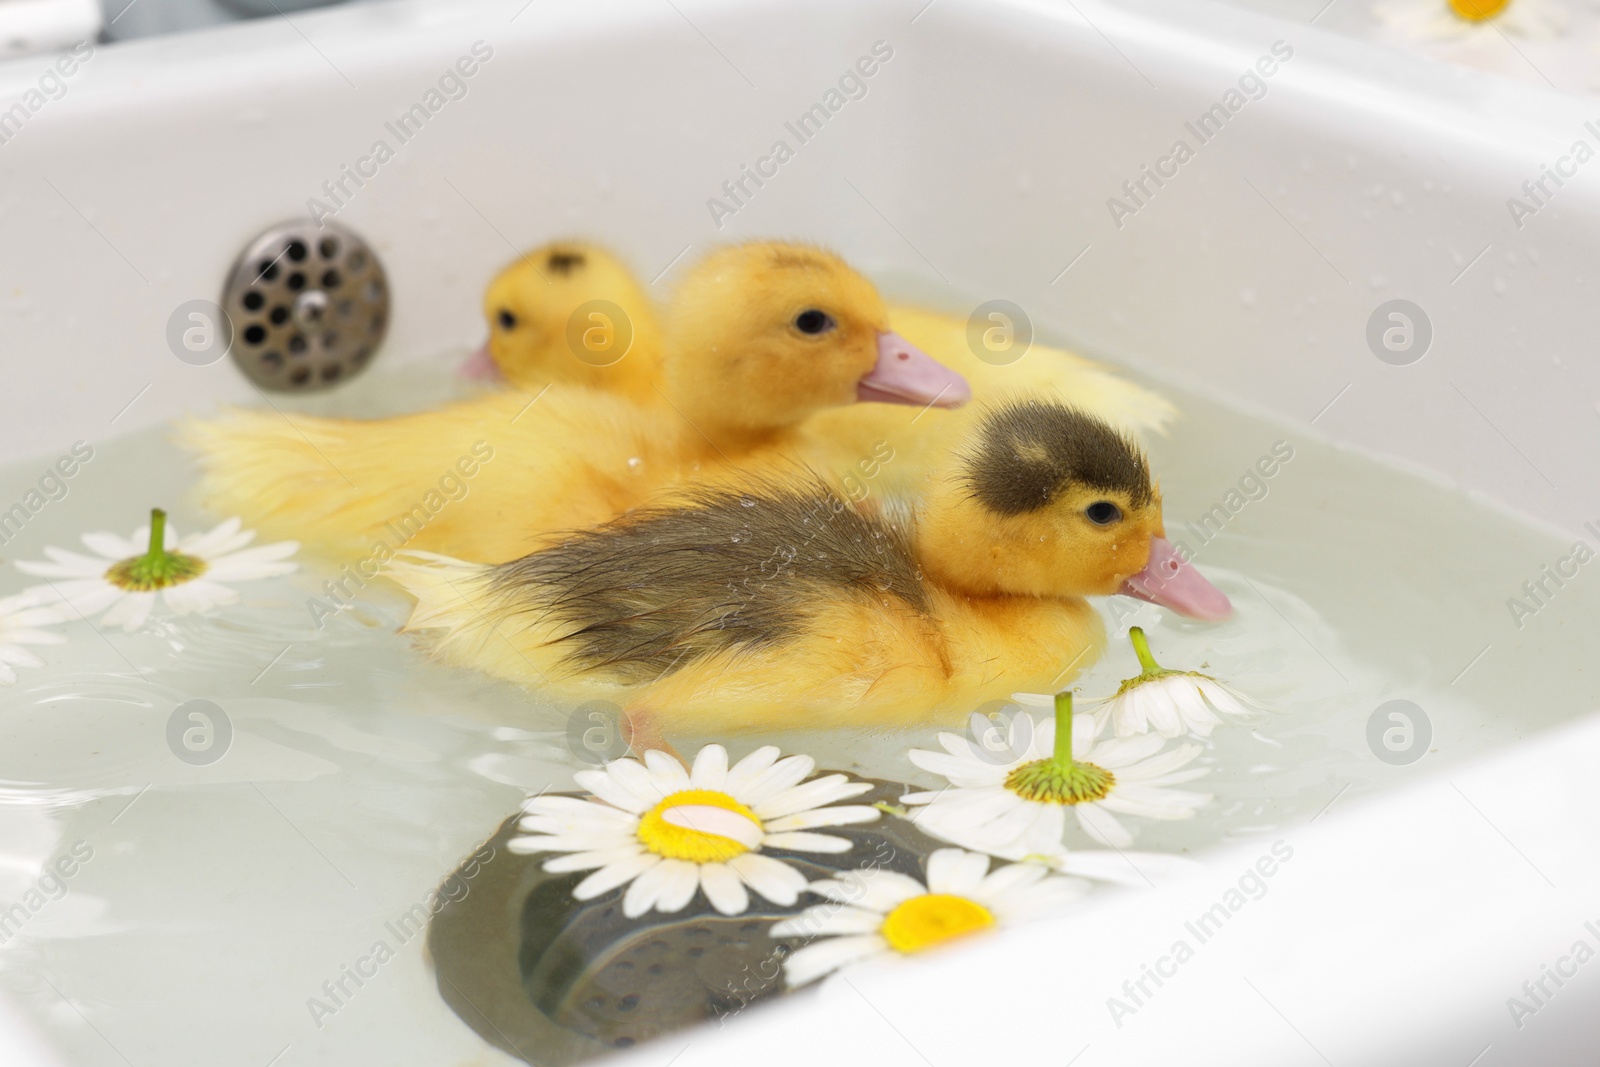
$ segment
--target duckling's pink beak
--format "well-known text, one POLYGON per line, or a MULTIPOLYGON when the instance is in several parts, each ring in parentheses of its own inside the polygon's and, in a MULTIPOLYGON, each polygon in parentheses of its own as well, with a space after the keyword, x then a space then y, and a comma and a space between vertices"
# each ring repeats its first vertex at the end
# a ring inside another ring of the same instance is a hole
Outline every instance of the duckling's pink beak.
POLYGON ((490 354, 488 343, 486 342, 458 367, 458 375, 471 380, 497 381, 503 378, 498 366, 490 354))
POLYGON ((858 383, 858 401, 957 408, 971 399, 971 388, 961 375, 941 364, 896 333, 884 332, 877 335, 878 359, 872 371, 858 383))
POLYGON ((1165 607, 1181 615, 1206 621, 1221 621, 1230 617, 1233 609, 1227 596, 1201 575, 1198 570, 1184 561, 1171 543, 1164 538, 1152 537, 1148 564, 1142 571, 1125 580, 1120 593, 1165 607))

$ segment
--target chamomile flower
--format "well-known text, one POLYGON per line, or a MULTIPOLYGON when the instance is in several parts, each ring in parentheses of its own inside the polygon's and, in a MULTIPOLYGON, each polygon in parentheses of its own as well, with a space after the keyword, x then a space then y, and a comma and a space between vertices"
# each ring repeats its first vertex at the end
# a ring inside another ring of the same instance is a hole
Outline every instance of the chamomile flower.
POLYGON ((63 634, 39 628, 65 621, 56 609, 37 606, 24 596, 12 596, 0 600, 0 685, 10 686, 17 681, 16 667, 44 667, 44 661, 24 645, 62 644, 66 639, 63 634))
POLYGON ((934 850, 926 860, 926 884, 904 874, 879 868, 861 868, 808 887, 827 901, 773 925, 773 937, 806 937, 815 939, 789 956, 783 967, 789 987, 802 986, 840 968, 875 957, 914 954, 999 925, 1008 925, 1058 910, 1082 896, 1089 887, 1082 881, 1050 874, 1046 868, 1033 864, 1006 864, 991 871, 989 856, 954 848, 934 850))
MULTIPOLYGON (((1121 738, 1153 732, 1169 739, 1191 734, 1205 738, 1229 717, 1247 717, 1254 712, 1244 698, 1214 677, 1195 671, 1178 671, 1162 668, 1154 659, 1142 628, 1132 627, 1129 636, 1142 669, 1141 674, 1123 681, 1116 694, 1100 703, 1095 712, 1097 724, 1102 728, 1109 723, 1115 736, 1121 738)), ((1019 703, 1038 705, 1054 698, 1035 694, 1014 694, 1019 703)))
POLYGON ((1460 41, 1478 37, 1497 37, 1497 32, 1535 40, 1559 37, 1566 28, 1567 10, 1555 0, 1388 0, 1373 6, 1374 15, 1398 34, 1408 39, 1428 41, 1460 41))
POLYGON ((780 759, 778 747, 764 746, 730 767, 726 750, 716 743, 701 748, 689 770, 664 752, 647 751, 643 763, 628 757, 610 762, 603 769, 576 773, 575 779, 593 798, 542 796, 527 801, 518 828, 527 834, 513 838, 506 847, 516 853, 565 852, 543 866, 548 872, 593 871, 574 890, 575 899, 587 900, 627 883, 623 914, 632 919, 653 909, 668 913, 683 910, 700 890, 719 913, 742 914, 749 906, 748 889, 779 906, 795 903, 807 880, 796 868, 762 851, 768 849, 841 854, 853 846, 847 838, 811 832, 815 829, 871 822, 881 814, 873 806, 833 805, 871 790, 872 786, 835 773, 804 782, 816 766, 811 756, 795 755, 780 759))
POLYGON ((136 631, 146 622, 158 598, 176 615, 202 612, 238 601, 239 595, 228 583, 269 578, 293 572, 297 565, 284 561, 298 550, 298 542, 288 541, 247 548, 256 534, 242 529, 239 518, 228 519, 210 531, 182 538, 167 524, 164 510, 152 509, 150 525, 137 529, 129 540, 108 532, 85 533, 81 538, 93 556, 51 547, 45 549, 50 561, 16 561, 17 568, 27 574, 53 579, 48 584, 29 588, 20 595, 34 604, 43 604, 86 617, 102 612, 101 624, 136 631))
POLYGON ((1003 762, 972 751, 966 739, 945 732, 938 737, 945 752, 912 750, 908 757, 920 768, 948 778, 948 788, 903 796, 903 804, 925 806, 916 819, 919 828, 937 837, 994 854, 1046 855, 1059 849, 1069 808, 1091 840, 1123 850, 1132 844, 1132 835, 1117 818, 1120 814, 1167 820, 1187 819, 1212 797, 1171 787, 1205 775, 1207 769, 1187 766, 1202 752, 1198 745, 1179 745, 1163 751, 1164 740, 1157 734, 1099 740, 1093 715, 1072 715, 1071 693, 1057 693, 1054 720, 1030 721, 1028 746, 1017 758, 1003 762))

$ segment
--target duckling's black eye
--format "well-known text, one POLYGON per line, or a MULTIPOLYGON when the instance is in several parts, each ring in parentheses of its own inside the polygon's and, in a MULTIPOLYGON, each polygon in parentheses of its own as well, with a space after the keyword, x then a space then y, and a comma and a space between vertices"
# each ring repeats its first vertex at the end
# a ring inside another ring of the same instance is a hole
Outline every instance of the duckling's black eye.
POLYGON ((825 312, 815 309, 807 309, 798 314, 794 321, 794 325, 800 332, 810 335, 817 335, 825 332, 837 326, 835 320, 825 312))
POLYGON ((518 322, 517 318, 511 311, 502 309, 497 314, 497 320, 500 327, 506 330, 511 330, 515 328, 518 322))
POLYGON ((1090 521, 1097 525, 1105 526, 1114 523, 1122 518, 1122 512, 1116 505, 1108 501, 1099 501, 1087 506, 1085 513, 1090 521))

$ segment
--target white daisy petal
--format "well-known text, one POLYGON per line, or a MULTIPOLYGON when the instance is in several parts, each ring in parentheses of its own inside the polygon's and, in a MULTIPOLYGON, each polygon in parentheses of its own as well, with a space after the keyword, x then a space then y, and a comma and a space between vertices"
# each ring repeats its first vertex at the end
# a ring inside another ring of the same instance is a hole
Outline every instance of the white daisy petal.
POLYGON ((692 786, 697 789, 714 790, 722 790, 725 784, 729 766, 727 751, 722 745, 710 744, 703 747, 696 756, 690 778, 692 786))
POLYGON ((164 589, 160 594, 163 601, 175 614, 182 615, 207 611, 215 607, 236 603, 241 598, 237 591, 213 581, 202 578, 164 589))
MULTIPOLYGON (((544 814, 556 816, 570 816, 632 824, 636 819, 626 811, 619 811, 614 807, 596 804, 591 801, 575 797, 556 795, 540 795, 524 801, 521 809, 530 814, 544 814)), ((603 772, 593 772, 603 776, 603 772)))
POLYGON ((617 764, 631 761, 619 760, 610 764, 606 770, 583 771, 574 775, 575 782, 590 793, 616 808, 636 814, 642 813, 659 801, 659 797, 649 800, 642 798, 631 789, 623 785, 614 772, 617 764))
POLYGON ((143 554, 148 549, 148 544, 136 544, 113 533, 101 531, 82 534, 81 541, 94 552, 108 561, 115 561, 143 554))
POLYGON ((781 832, 866 823, 878 820, 882 813, 876 808, 864 806, 841 805, 832 807, 819 807, 814 809, 763 821, 765 828, 772 832, 781 832))
POLYGON ((0 643, 0 661, 12 665, 33 668, 44 667, 44 661, 34 653, 18 645, 12 645, 0 643))
POLYGON ((778 848, 796 851, 820 853, 841 853, 849 851, 853 846, 852 842, 845 838, 799 831, 766 834, 762 843, 764 847, 778 848))
POLYGON ((662 858, 653 853, 641 851, 625 859, 619 860, 597 870, 582 881, 573 891, 574 898, 581 901, 591 899, 627 882, 658 864, 662 858))
MULTIPOLYGON (((1049 869, 1039 864, 1025 863, 1011 863, 1000 865, 985 875, 979 884, 965 894, 982 903, 989 903, 1017 889, 1034 884, 1049 874, 1049 869)), ((932 878, 930 874, 930 889, 932 889, 932 878)))
POLYGON ((926 860, 927 885, 930 892, 970 896, 982 881, 988 869, 989 861, 987 855, 954 848, 933 851, 926 860))
MULTIPOLYGON (((550 859, 543 866, 544 870, 554 873, 589 870, 627 861, 641 854, 641 850, 635 842, 606 849, 570 853, 550 859)), ((530 848, 537 843, 535 838, 513 838, 507 845, 514 852, 527 854, 545 851, 541 848, 530 848)))
POLYGON ((806 886, 806 878, 793 868, 782 862, 759 853, 749 852, 735 857, 728 861, 729 865, 751 889, 769 901, 780 906, 789 906, 796 902, 800 893, 806 886))
POLYGON ((202 557, 216 557, 226 553, 254 538, 254 531, 241 531, 242 520, 236 516, 225 520, 209 532, 193 534, 179 540, 176 546, 181 552, 202 557), (244 541, 238 540, 242 533, 244 541))
POLYGON ((724 787, 725 791, 736 797, 742 797, 749 784, 753 782, 768 770, 779 757, 781 750, 776 746, 768 745, 757 749, 739 761, 730 768, 724 787))
POLYGON ((126 595, 112 605, 101 618, 101 625, 107 627, 120 626, 127 632, 137 631, 146 621, 155 604, 157 594, 153 592, 139 592, 126 595))
POLYGON ((688 770, 678 760, 664 752, 656 750, 649 750, 644 753, 645 765, 653 781, 665 796, 691 788, 688 770))
POLYGON ((702 865, 680 860, 666 860, 656 868, 664 872, 664 881, 656 904, 657 910, 666 913, 674 913, 683 910, 693 898, 700 886, 700 872, 702 865))
POLYGON ((780 817, 860 795, 873 789, 871 784, 863 782, 853 783, 844 774, 834 774, 817 778, 775 794, 751 807, 764 819, 780 817))
POLYGON ((845 872, 834 879, 811 884, 810 889, 814 892, 836 902, 856 905, 873 910, 885 912, 907 899, 925 893, 926 889, 921 883, 906 875, 882 869, 845 872))
POLYGON ((749 908, 749 897, 744 885, 736 872, 725 863, 708 863, 699 868, 700 885, 712 907, 720 913, 729 916, 741 914, 749 908))
POLYGON ((714 805, 682 804, 668 808, 661 813, 661 820, 674 826, 735 841, 748 849, 758 847, 763 839, 762 827, 742 813, 714 805))
POLYGON ((774 936, 795 936, 810 937, 875 933, 880 929, 885 917, 881 912, 849 905, 827 904, 809 908, 801 914, 775 924, 772 929, 774 936))
POLYGON ((774 796, 791 788, 810 775, 816 764, 812 757, 804 755, 793 755, 780 760, 736 795, 741 801, 753 807, 774 796))
POLYGON ((672 888, 679 861, 661 860, 637 875, 628 886, 623 898, 623 915, 628 918, 636 918, 654 909, 659 901, 672 888))
POLYGON ((662 789, 656 780, 643 764, 631 758, 623 758, 607 763, 604 772, 614 782, 646 807, 654 806, 668 794, 669 790, 662 789))
POLYGON ((1133 837, 1119 821, 1100 804, 1079 804, 1074 807, 1080 826, 1089 837, 1098 843, 1115 848, 1125 849, 1132 845, 1133 837))
POLYGON ((785 961, 784 971, 787 984, 792 987, 803 986, 847 965, 888 950, 888 943, 879 935, 863 935, 851 937, 836 937, 807 946, 796 952, 785 961))
POLYGON ((1009 764, 990 764, 972 759, 963 759, 951 755, 923 750, 913 749, 907 754, 912 763, 921 769, 937 774, 941 774, 962 785, 997 784, 1003 781, 1011 768, 1009 764))

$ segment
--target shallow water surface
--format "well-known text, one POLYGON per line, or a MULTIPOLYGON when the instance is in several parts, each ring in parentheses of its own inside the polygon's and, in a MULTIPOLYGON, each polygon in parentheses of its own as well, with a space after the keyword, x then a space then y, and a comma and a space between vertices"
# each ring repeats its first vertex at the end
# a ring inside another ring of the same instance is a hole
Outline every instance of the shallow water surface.
MULTIPOLYGON (((48 662, 0 694, 0 913, 12 916, 0 946, 0 986, 78 1063, 504 1063, 441 1001, 419 937, 396 925, 533 790, 568 787, 585 754, 569 709, 536 694, 428 663, 397 630, 408 605, 380 581, 362 590, 356 608, 317 624, 307 603, 346 562, 302 555, 300 574, 245 586, 243 602, 204 618, 158 617, 138 635, 68 625, 69 644, 39 649, 48 662), (194 698, 215 702, 232 725, 224 756, 205 766, 179 760, 167 741, 173 709, 194 698), (310 1004, 380 940, 393 954, 330 1014, 310 1004), (44 866, 67 854, 79 857, 71 877, 40 885, 44 866)), ((1518 627, 1505 602, 1568 550, 1570 540, 1528 525, 1450 489, 1200 398, 1165 389, 1186 412, 1169 437, 1149 442, 1165 496, 1168 532, 1234 600, 1238 615, 1223 626, 1192 623, 1120 597, 1103 603, 1112 648, 1076 685, 1084 696, 1106 695, 1137 668, 1122 633, 1142 624, 1165 666, 1207 669, 1275 709, 1256 724, 1220 728, 1204 746, 1212 804, 1191 822, 1136 824, 1139 849, 1184 852, 1305 823, 1330 807, 1380 802, 1382 790, 1586 711, 1600 703, 1600 687, 1579 650, 1594 647, 1597 599, 1580 574, 1518 627), (1367 721, 1381 702, 1410 699, 1431 721, 1432 745, 1418 763, 1395 767, 1368 748, 1367 721)), ((160 431, 92 442, 96 455, 0 552, 8 560, 41 558, 44 545, 76 547, 79 532, 107 529, 126 535, 158 504, 183 532, 214 524, 186 499, 194 471, 160 431)), ((728 739, 735 758, 766 741, 817 756, 819 767, 932 786, 903 753, 934 743, 933 730, 802 732, 728 739)), ((377 414, 455 389, 440 371, 382 370, 306 408, 377 414)), ((0 504, 21 499, 53 455, 0 470, 0 504)), ((0 595, 32 582, 6 566, 0 595)))

